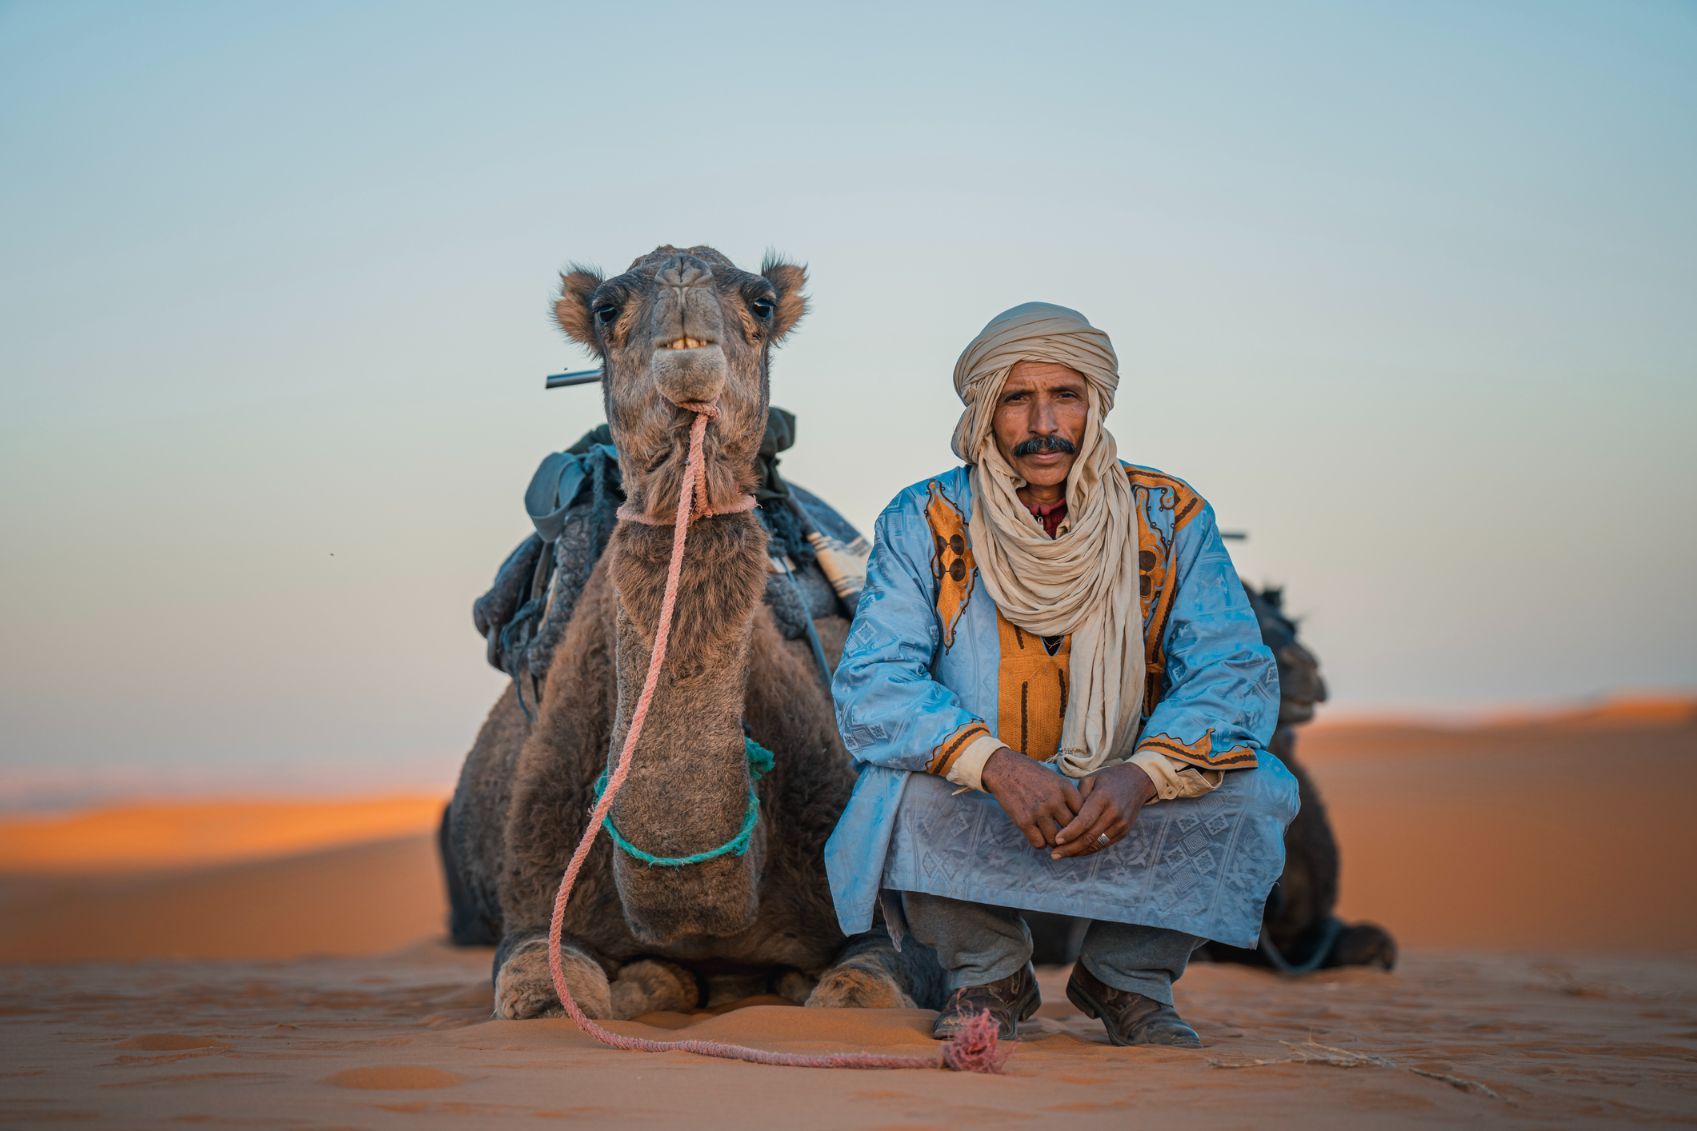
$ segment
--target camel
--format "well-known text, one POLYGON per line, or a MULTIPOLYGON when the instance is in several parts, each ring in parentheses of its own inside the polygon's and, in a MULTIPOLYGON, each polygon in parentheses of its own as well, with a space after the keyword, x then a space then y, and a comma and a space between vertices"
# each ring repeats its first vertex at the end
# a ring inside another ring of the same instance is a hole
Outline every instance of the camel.
MULTIPOLYGON (((513 687, 494 705, 467 758, 441 832, 456 943, 498 943, 493 972, 495 1015, 515 1020, 560 1012, 546 959, 551 902, 610 760, 621 747, 650 658, 693 412, 684 405, 716 405, 705 443, 706 513, 690 529, 670 646, 628 779, 612 807, 610 822, 629 850, 600 835, 569 903, 562 939, 564 975, 575 1002, 591 1017, 620 1019, 768 989, 811 1006, 934 1007, 942 1002, 941 971, 912 943, 896 953, 881 925, 865 936, 845 939, 837 923, 822 864, 822 847, 849 795, 855 775, 809 643, 784 638, 762 600, 768 573, 767 538, 758 519, 737 507, 755 485, 755 457, 767 425, 770 352, 805 314, 805 268, 771 258, 752 274, 711 248, 666 246, 639 258, 613 279, 579 266, 564 274, 554 317, 568 337, 600 355, 607 417, 622 469, 627 509, 583 590, 549 665, 533 724, 513 687), (742 850, 675 867, 643 862, 634 852, 677 860, 732 846, 751 814, 755 824, 742 850), (757 747, 773 752, 775 766, 761 777, 751 768, 757 747)), ((840 656, 848 619, 832 614, 813 623, 830 664, 840 656)))

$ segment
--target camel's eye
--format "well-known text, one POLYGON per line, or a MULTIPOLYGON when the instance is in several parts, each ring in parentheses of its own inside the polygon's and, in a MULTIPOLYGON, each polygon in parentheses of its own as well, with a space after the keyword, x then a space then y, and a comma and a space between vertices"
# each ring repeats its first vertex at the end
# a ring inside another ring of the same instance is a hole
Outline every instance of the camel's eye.
POLYGON ((600 303, 593 308, 593 315, 598 326, 605 327, 611 325, 618 315, 618 307, 611 303, 600 303))
POLYGON ((751 309, 755 316, 763 321, 771 318, 775 311, 775 304, 768 298, 757 298, 751 304, 751 309))

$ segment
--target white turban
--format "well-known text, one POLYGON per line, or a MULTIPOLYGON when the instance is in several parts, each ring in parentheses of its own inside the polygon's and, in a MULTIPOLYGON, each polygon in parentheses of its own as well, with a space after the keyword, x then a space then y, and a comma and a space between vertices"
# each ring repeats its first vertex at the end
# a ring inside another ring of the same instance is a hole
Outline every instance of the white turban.
POLYGON ((955 388, 966 405, 952 437, 954 452, 973 467, 972 551, 987 590, 1007 620, 1042 637, 1072 633, 1068 696, 1056 764, 1077 778, 1132 754, 1139 723, 1144 683, 1144 646, 1138 570, 1138 531, 1129 479, 1118 461, 1115 440, 1102 425, 1118 384, 1117 359, 1108 337, 1074 310, 1048 303, 1025 303, 994 317, 960 355, 954 373, 955 388), (991 425, 1010 368, 1021 360, 1059 363, 1084 375, 1089 391, 1086 427, 1066 483, 1067 531, 1052 540, 1015 492, 1026 483, 1000 453, 991 425))

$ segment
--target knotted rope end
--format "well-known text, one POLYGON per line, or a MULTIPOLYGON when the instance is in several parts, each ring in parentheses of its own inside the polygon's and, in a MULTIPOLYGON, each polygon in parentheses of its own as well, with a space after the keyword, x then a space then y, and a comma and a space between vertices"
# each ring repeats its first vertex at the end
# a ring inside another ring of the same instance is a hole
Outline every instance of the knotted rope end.
POLYGON ((987 1008, 965 1022, 944 1047, 941 1054, 943 1067, 956 1071, 990 1074, 1000 1073, 1012 1050, 1001 1049, 997 1024, 987 1008))

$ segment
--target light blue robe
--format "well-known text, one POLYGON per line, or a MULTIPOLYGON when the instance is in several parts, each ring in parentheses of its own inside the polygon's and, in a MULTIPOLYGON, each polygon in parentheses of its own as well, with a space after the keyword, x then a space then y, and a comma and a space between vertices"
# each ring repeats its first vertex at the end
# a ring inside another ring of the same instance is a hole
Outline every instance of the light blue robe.
MULTIPOLYGON (((958 468, 903 490, 878 518, 868 577, 833 685, 839 729, 859 768, 855 790, 826 847, 827 869, 840 925, 849 934, 870 929, 881 889, 908 890, 997 905, 1170 928, 1244 948, 1256 944, 1267 895, 1284 867, 1283 832, 1299 807, 1295 780, 1266 747, 1276 723, 1279 699, 1277 670, 1215 525, 1212 509, 1181 482, 1144 468, 1132 480, 1144 524, 1143 563, 1160 558, 1166 585, 1175 586, 1160 631, 1164 655, 1157 703, 1144 720, 1138 744, 1183 751, 1191 765, 1228 767, 1220 787, 1204 795, 1145 806, 1127 837, 1101 852, 1055 862, 1031 845, 990 795, 956 787, 934 772, 958 736, 997 730, 1001 647, 996 607, 977 576, 968 576, 969 596, 947 626, 939 609, 939 585, 949 583, 948 539, 936 538, 926 508, 939 498, 969 520, 972 502, 968 469, 958 468)), ((1156 618, 1152 601, 1146 611, 1145 634, 1156 618)))

